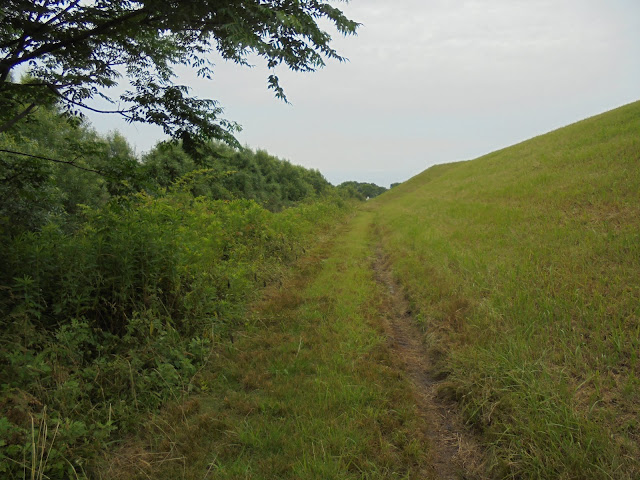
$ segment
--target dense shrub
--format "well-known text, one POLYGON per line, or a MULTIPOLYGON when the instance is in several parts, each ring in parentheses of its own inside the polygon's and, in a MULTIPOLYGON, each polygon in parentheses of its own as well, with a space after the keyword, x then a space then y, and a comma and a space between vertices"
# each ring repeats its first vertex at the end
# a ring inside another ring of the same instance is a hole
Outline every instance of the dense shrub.
POLYGON ((0 474, 20 479, 24 469, 41 468, 51 478, 64 478, 83 471, 83 462, 113 439, 113 434, 129 432, 141 414, 196 388, 192 377, 205 362, 213 343, 225 340, 238 322, 243 322, 245 307, 260 288, 279 277, 284 266, 294 259, 322 226, 334 221, 344 206, 337 196, 274 214, 250 200, 209 200, 178 191, 158 197, 142 194, 110 201, 102 208, 84 208, 85 223, 73 234, 51 222, 37 232, 19 234, 7 246, 7 262, 1 273, 0 306, 5 315, 0 319, 1 342, 0 351, 0 406, 4 416, 0 421, 0 474), (45 466, 33 467, 33 447, 48 428, 48 460, 45 466))

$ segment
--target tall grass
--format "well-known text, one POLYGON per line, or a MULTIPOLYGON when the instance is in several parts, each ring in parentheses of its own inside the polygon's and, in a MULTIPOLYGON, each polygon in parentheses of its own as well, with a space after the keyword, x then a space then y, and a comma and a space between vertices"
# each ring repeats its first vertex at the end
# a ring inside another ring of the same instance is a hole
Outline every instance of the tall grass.
POLYGON ((246 306, 267 285, 279 280, 285 268, 314 242, 314 235, 343 215, 348 205, 334 196, 274 214, 250 200, 214 201, 177 192, 154 198, 143 194, 117 199, 98 209, 85 209, 86 221, 80 230, 70 235, 53 223, 38 232, 23 234, 7 245, 6 262, 0 275, 0 333, 0 476, 22 479, 22 472, 32 470, 27 461, 34 446, 31 422, 42 425, 38 431, 57 430, 56 440, 46 447, 48 462, 40 462, 37 471, 46 478, 83 477, 85 467, 97 453, 138 426, 143 417, 170 400, 178 400, 198 388, 193 379, 208 361, 215 344, 232 340, 234 331, 244 323, 246 306))
POLYGON ((490 452, 493 475, 502 478, 634 478, 640 476, 640 242, 640 103, 635 103, 468 162, 435 166, 375 200, 378 230, 387 250, 394 259, 395 273, 407 289, 419 312, 427 340, 443 374, 448 376, 448 390, 461 402, 467 418, 481 433, 490 452))

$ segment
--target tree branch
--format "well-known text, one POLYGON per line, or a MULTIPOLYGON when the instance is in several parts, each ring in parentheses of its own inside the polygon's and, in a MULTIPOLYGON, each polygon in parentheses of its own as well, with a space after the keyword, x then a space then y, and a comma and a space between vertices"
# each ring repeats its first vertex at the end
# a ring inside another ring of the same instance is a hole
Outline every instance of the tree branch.
POLYGON ((71 3, 63 10, 59 12, 51 18, 41 25, 43 27, 50 24, 61 17, 67 13, 73 8, 77 6, 80 1, 81 0, 75 0, 75 1, 71 3))
POLYGON ((37 58, 63 48, 69 47, 77 43, 106 32, 118 25, 124 23, 137 16, 145 14, 144 8, 132 11, 124 15, 110 20, 91 29, 85 31, 61 41, 43 46, 29 53, 22 56, 15 56, 0 61, 0 65, 9 70, 23 63, 32 59, 37 58))
POLYGON ((36 107, 36 103, 32 103, 27 107, 22 112, 0 126, 0 134, 8 130, 19 121, 25 117, 36 107))
POLYGON ((14 151, 6 149, 0 149, 0 152, 11 154, 11 155, 22 156, 30 158, 48 161, 60 164, 68 165, 82 170, 98 174, 104 177, 111 178, 115 178, 108 175, 101 171, 78 165, 72 161, 67 161, 41 156, 29 154, 21 152, 14 151))
POLYGON ((123 110, 102 110, 91 107, 81 102, 78 102, 68 98, 56 90, 56 89, 53 85, 47 84, 46 86, 50 89, 52 93, 60 98, 62 102, 67 102, 71 104, 88 110, 96 113, 109 114, 119 114, 128 119, 130 118, 126 114, 134 110, 133 106, 131 109, 123 110))
MULTIPOLYGON (((18 39, 13 40, 0 44, 0 49, 8 48, 13 45, 18 45, 11 54, 15 56, 20 50, 24 49, 25 43, 29 37, 33 38, 34 35, 42 32, 55 21, 62 17, 72 9, 76 7, 81 0, 76 0, 72 2, 65 8, 59 11, 46 21, 39 24, 39 26, 31 30, 27 34, 27 31, 23 31, 23 35, 18 39)), ((34 23, 39 22, 43 14, 42 11, 35 19, 34 23)))

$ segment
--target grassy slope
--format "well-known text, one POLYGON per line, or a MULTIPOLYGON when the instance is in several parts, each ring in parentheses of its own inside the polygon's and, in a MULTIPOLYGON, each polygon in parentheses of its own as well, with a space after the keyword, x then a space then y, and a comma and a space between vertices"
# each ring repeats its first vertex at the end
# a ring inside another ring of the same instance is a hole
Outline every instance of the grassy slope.
POLYGON ((339 232, 336 240, 314 251, 301 263, 299 274, 279 288, 272 289, 254 312, 246 327, 237 331, 234 343, 222 343, 198 380, 203 392, 186 403, 170 407, 147 423, 138 436, 109 458, 100 469, 100 478, 271 479, 332 479, 425 478, 428 444, 421 432, 422 424, 408 380, 399 370, 390 354, 378 316, 384 295, 371 270, 372 255, 371 214, 365 212, 339 232))
POLYGON ((638 358, 640 351, 640 101, 472 161, 433 167, 373 201, 377 212, 376 222, 387 251, 392 255, 396 273, 420 311, 429 347, 442 358, 440 366, 448 376, 449 393, 460 399, 468 419, 483 435, 495 476, 538 478, 638 478, 640 474, 640 368, 638 358))

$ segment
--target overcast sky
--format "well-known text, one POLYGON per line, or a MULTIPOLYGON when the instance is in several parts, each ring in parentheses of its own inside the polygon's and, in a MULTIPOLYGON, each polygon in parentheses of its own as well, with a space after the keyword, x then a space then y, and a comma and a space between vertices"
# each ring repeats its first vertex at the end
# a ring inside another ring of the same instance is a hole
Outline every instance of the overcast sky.
MULTIPOLYGON (((240 142, 303 166, 318 169, 334 184, 347 180, 368 181, 383 185, 405 180, 438 163, 471 159, 604 111, 640 99, 640 0, 352 0, 349 4, 335 3, 350 17, 363 24, 357 36, 344 38, 335 32, 334 46, 349 62, 329 62, 323 70, 309 74, 295 74, 284 70, 276 71, 292 105, 278 101, 266 87, 267 70, 259 62, 252 70, 217 60, 214 81, 200 80, 184 68, 178 81, 191 86, 195 95, 219 100, 225 108, 225 117, 241 124, 240 142)), ((94 126, 101 131, 119 129, 141 153, 164 137, 158 128, 122 124, 109 116, 91 117, 94 126)))

